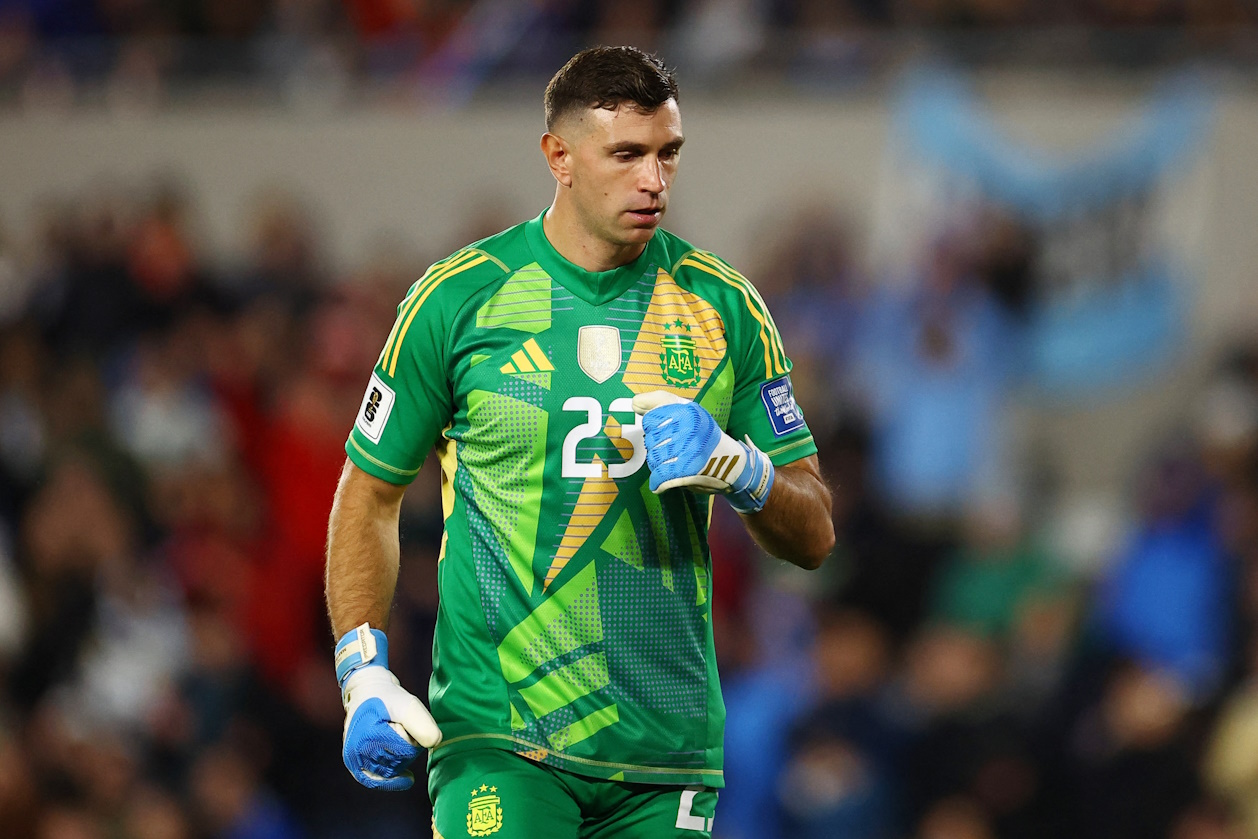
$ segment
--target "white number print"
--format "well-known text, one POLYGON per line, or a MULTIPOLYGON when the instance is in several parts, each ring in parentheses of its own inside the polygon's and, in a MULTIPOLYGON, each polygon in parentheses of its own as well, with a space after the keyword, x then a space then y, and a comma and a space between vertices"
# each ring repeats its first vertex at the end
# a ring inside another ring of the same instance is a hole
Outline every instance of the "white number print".
POLYGON ((562 449, 562 468, 561 473, 563 477, 600 477, 601 473, 599 463, 576 463, 576 450, 579 442, 595 436, 601 432, 603 427, 601 403, 593 397, 575 396, 567 399, 563 405, 564 412, 586 412, 588 417, 587 421, 574 427, 565 437, 562 449))
POLYGON ((681 794, 677 820, 675 827, 679 829, 707 832, 712 830, 714 818, 707 818, 691 813, 695 797, 701 789, 687 788, 681 794))
MULTIPOLYGON (((587 417, 586 421, 577 425, 565 437, 562 448, 562 476, 588 478, 602 476, 600 463, 577 463, 577 446, 583 440, 598 436, 604 429, 604 417, 602 405, 596 398, 585 396, 575 396, 567 399, 563 405, 564 412, 584 412, 587 417)), ((632 445, 632 456, 623 463, 607 464, 607 475, 612 478, 625 478, 637 472, 645 462, 645 452, 640 418, 632 411, 632 398, 622 397, 612 401, 609 407, 611 413, 625 413, 632 417, 632 424, 621 424, 621 437, 632 445)))

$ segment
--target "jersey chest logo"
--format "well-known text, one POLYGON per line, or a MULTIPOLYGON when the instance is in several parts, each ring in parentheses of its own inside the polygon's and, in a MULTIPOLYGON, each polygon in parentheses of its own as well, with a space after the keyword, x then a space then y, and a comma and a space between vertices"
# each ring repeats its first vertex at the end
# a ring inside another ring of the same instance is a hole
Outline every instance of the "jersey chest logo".
POLYGON ((587 325, 579 328, 578 333, 577 351, 579 367, 583 372, 597 383, 605 382, 620 370, 622 359, 621 339, 619 329, 615 327, 602 325, 587 325))
POLYGON ((674 322, 665 325, 668 332, 661 341, 662 351, 660 358, 662 378, 670 385, 685 388, 695 387, 700 383, 701 375, 695 340, 688 334, 691 330, 691 326, 679 318, 674 322), (679 330, 674 334, 673 329, 679 330))

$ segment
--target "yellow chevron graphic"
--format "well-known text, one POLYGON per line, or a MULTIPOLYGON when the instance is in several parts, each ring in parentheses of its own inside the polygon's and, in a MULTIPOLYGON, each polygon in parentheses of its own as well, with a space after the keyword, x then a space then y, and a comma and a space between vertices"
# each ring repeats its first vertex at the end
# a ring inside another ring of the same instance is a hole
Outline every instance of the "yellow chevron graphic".
POLYGON ((545 576, 543 590, 547 589, 596 528, 617 496, 618 490, 615 480, 609 477, 601 459, 596 454, 592 462, 599 466, 599 477, 589 477, 584 480, 575 506, 569 518, 559 546, 545 576))
POLYGON ((604 428, 604 433, 616 448, 623 460, 627 462, 633 458, 634 446, 632 442, 624 437, 618 420, 608 412, 604 428))
POLYGON ((545 372, 551 372, 556 370, 534 339, 530 338, 522 345, 522 349, 515 352, 512 356, 512 361, 500 367, 500 372, 507 374, 545 372))

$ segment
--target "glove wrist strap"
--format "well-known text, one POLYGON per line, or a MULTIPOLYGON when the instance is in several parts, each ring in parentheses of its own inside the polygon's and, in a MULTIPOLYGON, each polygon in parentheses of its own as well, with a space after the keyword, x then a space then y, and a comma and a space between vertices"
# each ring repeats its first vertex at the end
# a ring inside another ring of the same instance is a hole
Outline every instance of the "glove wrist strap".
POLYGON ((759 512, 767 502, 775 477, 775 470, 771 460, 748 439, 746 443, 738 443, 746 450, 747 464, 726 496, 731 506, 738 512, 745 515, 759 512))
POLYGON ((368 623, 364 623, 342 636, 335 649, 335 665, 338 682, 343 689, 347 679, 353 672, 369 665, 377 665, 388 669, 388 643, 386 635, 380 630, 371 628, 368 623))

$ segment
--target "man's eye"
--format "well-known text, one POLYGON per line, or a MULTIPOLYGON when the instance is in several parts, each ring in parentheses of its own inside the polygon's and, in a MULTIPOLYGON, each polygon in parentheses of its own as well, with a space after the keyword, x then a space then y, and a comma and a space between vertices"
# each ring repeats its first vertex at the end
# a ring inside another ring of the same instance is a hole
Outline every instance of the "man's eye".
POLYGON ((665 150, 660 153, 660 159, 666 161, 671 161, 676 159, 679 153, 677 150, 665 150))
POLYGON ((637 156, 636 153, 629 151, 621 151, 615 153, 616 158, 623 161, 628 161, 633 159, 637 156))

